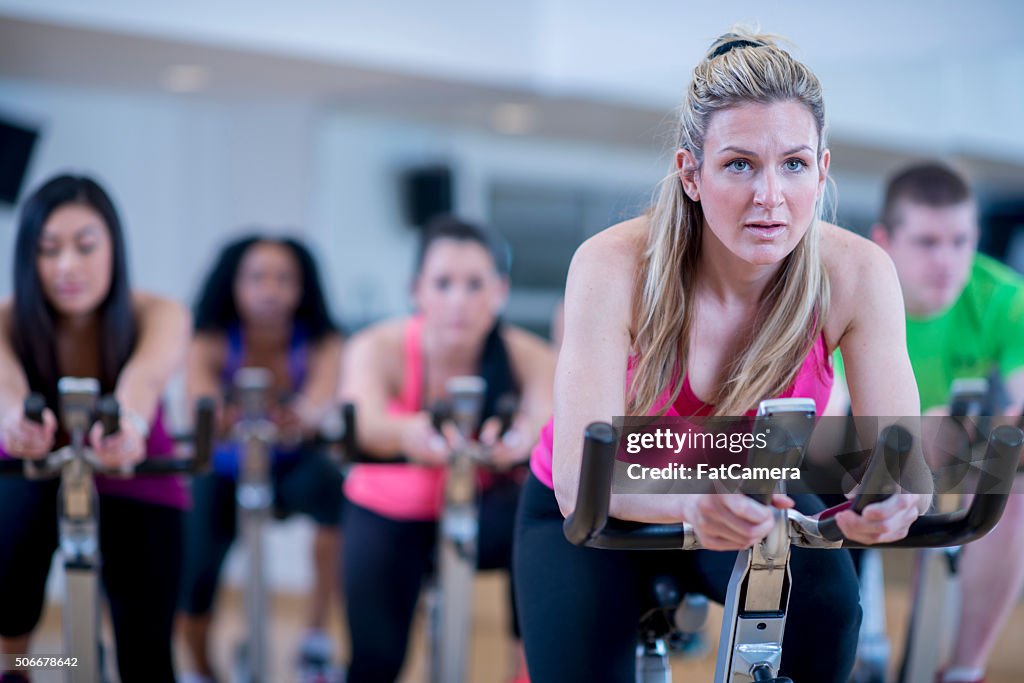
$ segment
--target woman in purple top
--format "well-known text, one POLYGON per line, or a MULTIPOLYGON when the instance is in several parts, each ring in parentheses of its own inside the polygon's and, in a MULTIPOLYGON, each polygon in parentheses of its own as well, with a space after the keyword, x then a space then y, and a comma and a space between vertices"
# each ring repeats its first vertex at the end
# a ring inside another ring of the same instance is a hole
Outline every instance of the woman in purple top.
MULTIPOLYGON (((329 668, 332 646, 326 631, 330 605, 337 598, 335 588, 341 542, 340 519, 343 504, 342 475, 323 450, 312 445, 321 423, 336 406, 343 337, 331 317, 314 256, 302 242, 292 238, 253 234, 236 239, 224 247, 202 286, 195 308, 195 328, 186 365, 186 389, 189 397, 229 395, 235 372, 244 366, 266 368, 272 376, 272 393, 286 401, 267 410, 277 429, 272 471, 275 511, 282 515, 299 512, 316 522, 313 549, 314 584, 309 594, 307 631, 299 646, 299 678, 315 680, 329 668)), ((185 567, 181 603, 181 631, 195 668, 187 681, 215 681, 210 655, 209 638, 222 563, 237 534, 236 485, 242 446, 230 436, 240 414, 237 405, 223 400, 218 410, 218 430, 221 441, 214 452, 213 473, 194 479, 195 505, 186 523, 185 567)))
MULTIPOLYGON (((107 193, 91 178, 63 174, 46 182, 26 200, 20 215, 15 251, 13 299, 0 303, 0 441, 5 457, 40 458, 67 441, 52 410, 58 405, 57 382, 63 376, 96 377, 103 393, 112 393, 120 403, 122 418, 119 433, 104 438, 98 424, 89 432, 89 443, 103 464, 114 467, 136 463, 154 452, 170 454, 170 442, 160 423, 160 397, 169 379, 182 363, 189 332, 189 316, 183 307, 163 298, 130 290, 125 243, 118 215, 107 193), (48 405, 41 426, 25 418, 22 405, 29 392, 41 392, 48 405)), ((170 640, 181 566, 183 509, 188 503, 183 483, 175 478, 97 479, 101 524, 102 579, 111 610, 121 680, 174 681, 170 640)), ((25 653, 42 610, 46 580, 57 541, 57 480, 37 481, 9 478, 0 480, 0 606, 0 647, 4 653, 25 653)), ((10 671, 2 676, 3 683, 29 680, 10 671)))

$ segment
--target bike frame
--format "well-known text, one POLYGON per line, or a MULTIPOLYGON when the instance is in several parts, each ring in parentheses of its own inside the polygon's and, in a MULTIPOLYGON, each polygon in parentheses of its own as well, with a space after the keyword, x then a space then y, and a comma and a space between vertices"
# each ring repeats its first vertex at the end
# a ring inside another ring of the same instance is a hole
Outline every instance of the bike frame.
POLYGON ((268 399, 273 379, 271 372, 262 368, 240 368, 234 376, 234 384, 243 414, 234 431, 236 439, 243 445, 236 495, 237 512, 248 570, 245 584, 246 640, 236 658, 235 683, 265 683, 270 680, 268 666, 269 655, 266 622, 269 611, 265 570, 265 534, 273 501, 273 490, 271 476, 272 449, 276 436, 276 427, 267 417, 268 399))

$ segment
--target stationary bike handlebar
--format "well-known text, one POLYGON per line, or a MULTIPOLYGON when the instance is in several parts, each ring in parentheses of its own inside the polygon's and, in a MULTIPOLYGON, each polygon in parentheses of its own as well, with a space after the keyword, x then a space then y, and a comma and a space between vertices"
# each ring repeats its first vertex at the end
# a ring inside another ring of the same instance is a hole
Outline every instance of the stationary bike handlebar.
MULTIPOLYGON (((195 433, 190 440, 194 443, 193 456, 188 458, 172 458, 149 455, 141 462, 127 469, 105 467, 99 463, 91 449, 85 449, 86 457, 94 472, 116 476, 192 474, 208 471, 212 458, 214 427, 215 401, 209 397, 203 397, 197 400, 195 410, 195 433)), ((42 479, 54 477, 71 458, 67 446, 52 452, 38 460, 14 458, 0 460, 0 475, 22 475, 31 479, 42 479)), ((99 421, 103 427, 104 436, 115 434, 120 429, 120 410, 117 401, 111 396, 104 396, 97 400, 94 421, 99 421)), ((42 395, 33 392, 24 402, 24 413, 27 419, 41 424, 46 403, 42 395)))
MULTIPOLYGON (((845 538, 825 511, 823 519, 808 517, 794 510, 787 510, 791 541, 795 546, 824 548, 879 547, 945 547, 961 545, 981 538, 995 526, 1001 516, 1009 495, 1012 478, 1024 444, 1024 431, 1006 425, 995 428, 990 436, 985 460, 991 464, 979 480, 971 507, 951 513, 922 515, 912 524, 906 537, 901 540, 869 546, 845 538)), ((633 550, 698 549, 702 547, 693 527, 689 523, 651 524, 621 520, 609 516, 612 477, 616 459, 617 434, 609 423, 593 422, 585 430, 576 508, 563 523, 564 535, 574 544, 600 548, 633 550)), ((887 459, 891 462, 906 458, 911 446, 911 435, 900 427, 889 427, 879 440, 872 455, 867 476, 874 477, 887 459)), ((864 488, 869 494, 858 495, 851 506, 858 511, 870 503, 890 495, 866 480, 864 488)))
MULTIPOLYGON (((358 445, 356 411, 355 404, 346 401, 341 407, 343 431, 341 438, 345 461, 354 464, 410 464, 414 461, 403 455, 377 457, 369 455, 359 449, 358 445)), ((499 419, 499 437, 504 435, 510 428, 518 408, 518 398, 513 394, 504 394, 497 400, 495 416, 499 419)), ((433 427, 440 434, 443 423, 452 417, 452 407, 449 401, 442 399, 435 402, 431 407, 430 414, 433 427)), ((488 466, 486 460, 478 460, 478 464, 488 466)))

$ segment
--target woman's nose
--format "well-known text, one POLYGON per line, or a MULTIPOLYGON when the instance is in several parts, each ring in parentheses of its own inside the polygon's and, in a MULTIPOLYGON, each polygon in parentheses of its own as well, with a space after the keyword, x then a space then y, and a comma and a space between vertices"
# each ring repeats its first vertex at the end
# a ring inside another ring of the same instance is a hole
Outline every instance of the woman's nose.
POLYGON ((783 197, 780 180, 775 172, 770 170, 766 170, 760 173, 755 189, 754 200, 755 205, 767 208, 774 208, 778 206, 782 203, 783 197))

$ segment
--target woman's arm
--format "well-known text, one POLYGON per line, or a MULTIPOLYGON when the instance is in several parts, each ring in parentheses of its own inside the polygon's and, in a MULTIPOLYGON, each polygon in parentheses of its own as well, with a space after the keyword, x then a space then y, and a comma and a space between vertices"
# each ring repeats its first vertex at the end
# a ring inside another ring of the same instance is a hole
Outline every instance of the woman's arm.
MULTIPOLYGON (((575 509, 584 429, 593 421, 609 421, 625 412, 625 376, 631 345, 632 294, 634 278, 639 266, 647 227, 646 219, 641 217, 613 227, 591 238, 578 249, 570 266, 566 287, 564 339, 558 357, 554 389, 554 448, 552 465, 554 489, 561 512, 566 516, 575 509)), ((611 499, 610 514, 618 518, 648 522, 677 522, 683 519, 684 495, 614 494, 611 499)))
POLYGON ((12 326, 11 321, 12 305, 9 299, 0 303, 0 444, 9 455, 34 458, 44 456, 53 446, 57 423, 54 413, 48 407, 44 412, 44 421, 41 426, 24 418, 23 403, 29 392, 28 382, 11 343, 12 326))
POLYGON ((11 323, 12 305, 11 299, 0 302, 0 415, 5 415, 13 409, 20 408, 29 391, 28 384, 22 367, 15 353, 12 343, 12 327, 11 323))
MULTIPOLYGON (((840 322, 838 342, 843 354, 846 381, 854 415, 890 418, 894 420, 880 420, 880 428, 888 422, 897 421, 916 435, 914 448, 905 473, 909 487, 918 496, 897 496, 878 506, 877 519, 881 521, 883 512, 889 516, 884 534, 892 532, 929 507, 932 489, 932 478, 920 448, 920 405, 918 392, 906 345, 904 304, 895 268, 888 256, 880 248, 864 239, 848 234, 839 238, 845 241, 844 257, 831 264, 834 312, 840 322)), ((839 524, 848 534, 854 530, 855 514, 844 515, 848 525, 839 524)), ((896 540, 887 535, 873 540, 896 540)), ((865 519, 874 518, 865 511, 865 519)))
POLYGON ((310 350, 308 358, 306 379, 291 407, 298 418, 302 432, 306 435, 315 434, 324 418, 335 405, 339 384, 343 344, 341 336, 336 333, 330 333, 317 342, 310 350))
POLYGON ((190 329, 190 316, 186 309, 178 303, 168 299, 148 294, 137 293, 133 295, 138 325, 138 338, 134 351, 119 375, 115 395, 123 412, 135 413, 148 423, 152 421, 161 397, 173 375, 182 368, 188 346, 190 329))
POLYGON ((146 435, 164 391, 173 374, 181 368, 188 345, 190 317, 185 308, 176 302, 150 294, 133 293, 133 302, 137 323, 137 340, 132 354, 119 375, 115 391, 122 417, 119 432, 104 438, 99 422, 93 426, 89 438, 99 460, 105 466, 115 468, 129 466, 146 458, 146 435))
POLYGON ((433 428, 429 414, 424 411, 409 415, 390 415, 389 404, 394 394, 394 382, 390 381, 391 371, 402 354, 401 337, 404 322, 395 321, 376 325, 353 336, 347 343, 342 364, 341 399, 355 404, 359 446, 365 453, 383 458, 402 455, 424 464, 443 464, 448 451, 446 442, 433 428))
POLYGON ((486 443, 495 442, 492 455, 494 463, 499 466, 509 466, 526 460, 538 438, 540 431, 552 415, 552 400, 555 365, 555 355, 550 345, 535 335, 510 325, 505 332, 505 339, 517 384, 521 388, 516 415, 504 438, 496 441, 497 423, 485 425, 481 433, 481 440, 486 443))

